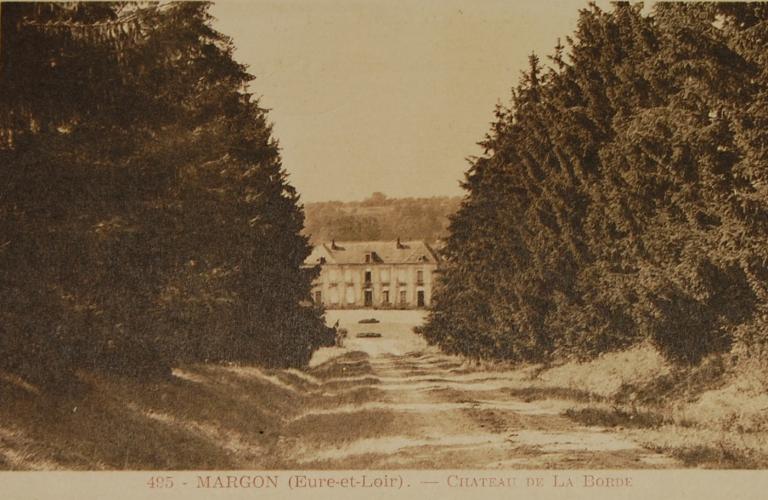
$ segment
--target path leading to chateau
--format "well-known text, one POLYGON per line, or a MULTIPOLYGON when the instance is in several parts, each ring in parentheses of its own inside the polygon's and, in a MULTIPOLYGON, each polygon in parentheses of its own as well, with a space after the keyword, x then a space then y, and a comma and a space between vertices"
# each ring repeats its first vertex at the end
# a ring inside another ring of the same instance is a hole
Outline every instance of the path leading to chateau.
POLYGON ((609 468, 614 469, 681 466, 677 462, 638 446, 626 431, 581 426, 563 415, 576 402, 555 398, 563 395, 534 384, 525 370, 498 371, 481 369, 431 349, 411 329, 424 318, 414 311, 330 311, 328 319, 350 329, 344 348, 328 348, 317 352, 308 371, 233 364, 200 364, 177 368, 171 378, 150 383, 95 374, 82 374, 89 389, 81 394, 63 394, 55 398, 43 398, 28 387, 0 378, 0 429, 0 469, 74 469, 261 470, 354 469, 609 468), (381 333, 379 338, 356 338, 357 333, 381 333), (372 315, 381 321, 372 325, 358 322, 372 315))
POLYGON ((676 466, 674 460, 643 448, 616 430, 581 426, 561 414, 573 403, 567 401, 526 397, 525 383, 519 372, 476 370, 457 359, 430 349, 409 329, 421 319, 416 312, 376 311, 329 311, 331 323, 337 319, 350 331, 344 350, 332 349, 320 353, 311 374, 319 384, 317 404, 294 416, 283 429, 277 447, 276 467, 302 469, 471 468, 640 468, 676 466), (381 338, 356 338, 357 332, 381 332, 381 338), (359 324, 359 319, 372 316, 382 320, 377 324, 359 324))

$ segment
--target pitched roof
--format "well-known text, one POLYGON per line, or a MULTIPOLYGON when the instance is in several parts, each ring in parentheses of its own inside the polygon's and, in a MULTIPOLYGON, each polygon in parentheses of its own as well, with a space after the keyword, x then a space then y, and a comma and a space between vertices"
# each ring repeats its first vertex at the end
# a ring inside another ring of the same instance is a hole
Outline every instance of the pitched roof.
POLYGON ((335 242, 316 245, 305 261, 306 266, 321 263, 321 257, 328 263, 335 264, 366 264, 366 255, 371 254, 373 263, 399 264, 414 263, 438 263, 438 256, 425 241, 406 241, 402 242, 390 241, 371 241, 357 242, 335 242))

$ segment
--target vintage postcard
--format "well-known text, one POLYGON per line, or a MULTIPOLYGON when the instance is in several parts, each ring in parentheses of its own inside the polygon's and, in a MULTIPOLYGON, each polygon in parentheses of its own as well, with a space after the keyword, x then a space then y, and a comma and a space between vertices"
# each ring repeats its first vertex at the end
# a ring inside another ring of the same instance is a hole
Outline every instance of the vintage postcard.
POLYGON ((502 0, 231 0, 216 2, 0 2, 0 499, 52 498, 592 498, 763 498, 768 478, 768 4, 502 0))

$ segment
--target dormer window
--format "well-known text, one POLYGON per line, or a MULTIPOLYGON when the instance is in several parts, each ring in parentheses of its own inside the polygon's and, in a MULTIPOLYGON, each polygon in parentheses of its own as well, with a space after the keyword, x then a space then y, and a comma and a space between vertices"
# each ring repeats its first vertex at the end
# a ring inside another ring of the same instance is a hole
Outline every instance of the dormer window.
POLYGON ((371 253, 366 253, 365 256, 365 263, 370 263, 372 261, 372 257, 371 253))
POLYGON ((326 258, 324 257, 320 257, 318 260, 319 264, 321 264, 321 265, 326 263, 326 258))

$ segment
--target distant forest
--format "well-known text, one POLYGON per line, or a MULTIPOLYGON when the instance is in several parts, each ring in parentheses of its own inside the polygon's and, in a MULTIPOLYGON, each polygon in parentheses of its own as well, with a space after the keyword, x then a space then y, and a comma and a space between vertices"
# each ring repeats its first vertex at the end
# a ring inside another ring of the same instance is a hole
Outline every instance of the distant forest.
POLYGON ((461 197, 401 198, 388 198, 384 193, 376 192, 363 201, 346 202, 336 201, 309 203, 305 205, 305 225, 304 234, 310 236, 312 243, 335 240, 344 241, 392 240, 397 238, 425 240, 432 243, 446 236, 449 216, 457 211, 461 202, 461 197))

